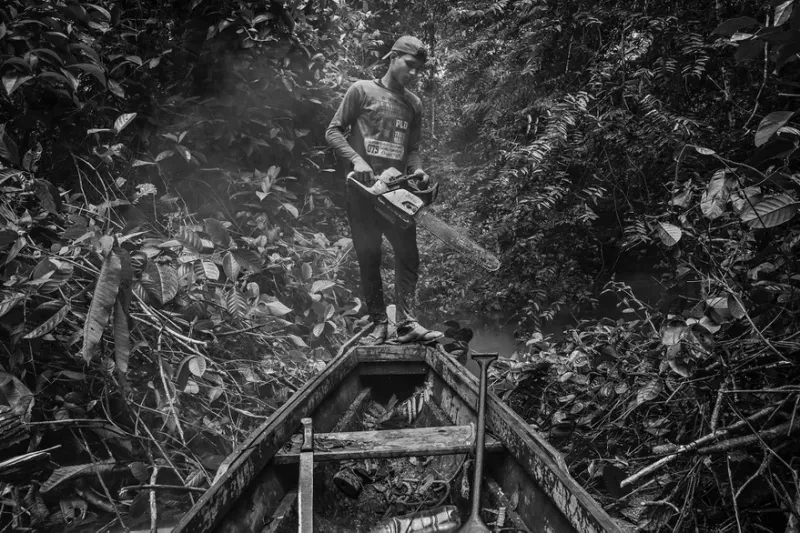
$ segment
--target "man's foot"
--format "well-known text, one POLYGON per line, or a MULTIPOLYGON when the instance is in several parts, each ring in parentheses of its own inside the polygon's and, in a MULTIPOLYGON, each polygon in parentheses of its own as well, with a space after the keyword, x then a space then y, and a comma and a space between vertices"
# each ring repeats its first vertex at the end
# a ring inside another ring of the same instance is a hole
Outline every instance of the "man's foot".
POLYGON ((363 340, 362 344, 366 346, 371 346, 384 344, 388 336, 388 321, 383 321, 376 323, 371 333, 363 340))
POLYGON ((397 342, 401 343, 420 342, 429 342, 440 338, 444 336, 444 333, 434 330, 429 330, 414 320, 408 320, 397 327, 397 342))

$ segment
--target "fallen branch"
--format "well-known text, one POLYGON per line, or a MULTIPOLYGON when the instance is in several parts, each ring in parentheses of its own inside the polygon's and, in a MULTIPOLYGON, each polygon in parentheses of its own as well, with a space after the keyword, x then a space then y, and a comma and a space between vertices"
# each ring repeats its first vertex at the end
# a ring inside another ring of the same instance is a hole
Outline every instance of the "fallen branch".
POLYGON ((108 513, 116 513, 119 520, 119 514, 114 505, 104 500, 88 489, 84 489, 80 487, 75 487, 74 489, 76 493, 90 504, 99 509, 108 513))
MULTIPOLYGON (((746 426, 748 422, 754 422, 761 418, 774 412, 776 409, 771 406, 756 412, 745 419, 737 422, 725 428, 713 432, 685 445, 678 446, 673 450, 664 450, 673 454, 666 456, 622 481, 620 485, 624 487, 631 484, 644 477, 658 470, 673 461, 680 456, 698 449, 701 445, 719 438, 726 435, 735 430, 746 426)), ((665 448, 659 446, 659 450, 665 448)))
MULTIPOLYGON (((257 324, 247 327, 235 330, 223 332, 217 332, 213 333, 214 336, 219 337, 230 336, 248 332, 253 331, 260 328, 269 326, 275 324, 272 322, 264 322, 266 323, 257 324)), ((265 334, 261 335, 271 340, 277 338, 273 336, 268 336, 265 334)), ((270 333, 274 333, 281 330, 286 328, 281 328, 278 330, 268 332, 270 333)))
POLYGON ((120 489, 121 492, 125 492, 133 490, 150 490, 154 491, 159 490, 164 490, 185 491, 201 493, 205 493, 208 489, 197 487, 192 487, 177 485, 147 484, 142 484, 138 485, 126 486, 120 489))
POLYGON ((800 426, 795 425, 793 428, 792 422, 786 422, 766 430, 753 434, 726 440, 713 445, 698 449, 696 453, 705 455, 730 451, 737 449, 746 447, 764 440, 769 440, 781 436, 788 436, 800 430, 800 426))
POLYGON ((131 313, 131 317, 141 323, 146 324, 157 329, 162 329, 177 339, 186 343, 195 344, 205 347, 209 344, 205 341, 199 340, 188 337, 180 333, 175 331, 167 326, 158 323, 158 318, 148 313, 148 316, 152 318, 156 323, 151 322, 131 313))
MULTIPOLYGON (((158 528, 157 525, 158 520, 157 513, 156 490, 150 490, 149 497, 149 502, 151 522, 150 533, 157 533, 158 528)), ((159 468, 159 464, 154 464, 150 480, 150 485, 156 485, 159 468)))

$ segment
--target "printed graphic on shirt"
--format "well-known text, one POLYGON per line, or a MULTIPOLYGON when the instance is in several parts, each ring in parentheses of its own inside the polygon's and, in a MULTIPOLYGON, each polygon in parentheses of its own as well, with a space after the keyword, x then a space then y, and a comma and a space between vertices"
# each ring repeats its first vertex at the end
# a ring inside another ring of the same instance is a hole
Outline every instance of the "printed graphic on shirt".
POLYGON ((378 89, 377 84, 374 91, 369 91, 368 98, 363 109, 363 113, 358 120, 363 146, 363 155, 375 173, 379 173, 389 167, 403 168, 407 161, 410 141, 417 111, 413 105, 403 97, 384 89, 378 89))
POLYGON ((401 161, 404 159, 405 147, 403 144, 389 142, 367 137, 364 142, 366 153, 369 156, 379 157, 389 159, 401 161))

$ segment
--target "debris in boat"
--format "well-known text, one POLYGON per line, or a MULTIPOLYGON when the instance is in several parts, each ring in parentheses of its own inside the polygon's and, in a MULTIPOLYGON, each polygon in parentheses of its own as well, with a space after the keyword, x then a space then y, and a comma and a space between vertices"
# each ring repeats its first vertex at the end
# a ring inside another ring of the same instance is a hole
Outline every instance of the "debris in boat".
POLYGON ((344 494, 351 498, 358 498, 363 489, 363 484, 361 478, 355 473, 353 468, 349 467, 343 467, 334 475, 333 482, 344 494))
POLYGON ((408 398, 398 405, 397 398, 393 396, 385 407, 373 401, 364 414, 364 425, 367 430, 380 429, 397 429, 411 426, 422 412, 426 403, 430 401, 432 391, 427 387, 420 387, 408 398))
POLYGON ((393 517, 377 524, 369 533, 402 533, 406 532, 421 533, 447 533, 456 531, 462 523, 455 505, 447 505, 441 507, 415 513, 400 517, 393 517))
POLYGON ((501 506, 497 509, 483 509, 484 513, 495 515, 496 519, 492 522, 487 523, 488 526, 493 526, 495 530, 503 528, 505 524, 506 516, 506 506, 501 506))

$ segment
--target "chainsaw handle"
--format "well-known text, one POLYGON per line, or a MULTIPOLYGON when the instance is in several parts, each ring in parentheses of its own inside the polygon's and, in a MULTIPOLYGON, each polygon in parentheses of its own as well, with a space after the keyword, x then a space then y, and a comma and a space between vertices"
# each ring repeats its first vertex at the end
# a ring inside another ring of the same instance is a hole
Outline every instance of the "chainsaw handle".
MULTIPOLYGON (((404 174, 390 180, 389 181, 381 180, 379 176, 375 176, 375 180, 376 182, 380 181, 385 184, 391 189, 395 188, 400 185, 416 177, 412 174, 404 174)), ((352 179, 358 181, 355 177, 355 172, 351 171, 347 176, 348 179, 352 179)))

